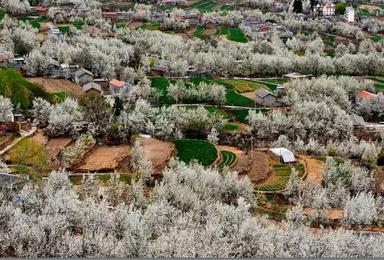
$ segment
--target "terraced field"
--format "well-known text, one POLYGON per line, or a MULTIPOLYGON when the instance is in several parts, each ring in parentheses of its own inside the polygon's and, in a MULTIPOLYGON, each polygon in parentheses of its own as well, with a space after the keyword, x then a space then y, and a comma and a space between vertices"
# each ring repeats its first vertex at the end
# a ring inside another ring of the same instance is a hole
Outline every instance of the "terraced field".
POLYGON ((244 43, 248 42, 248 40, 247 38, 240 28, 235 27, 233 28, 221 28, 217 31, 217 35, 226 35, 228 40, 244 43))
MULTIPOLYGON (((255 186, 255 191, 275 192, 279 191, 284 190, 289 180, 292 168, 292 167, 287 165, 278 164, 273 166, 274 172, 275 175, 268 179, 263 183, 255 186)), ((298 164, 293 167, 300 172, 299 173, 299 177, 302 177, 304 173, 304 165, 302 164, 298 164)))
POLYGON ((218 166, 219 169, 223 169, 226 165, 226 167, 230 167, 233 166, 236 161, 236 156, 233 152, 227 151, 221 151, 221 161, 218 166))
POLYGON ((208 0, 201 0, 191 5, 191 7, 195 8, 201 11, 202 12, 208 12, 212 11, 216 4, 217 4, 216 1, 208 0))

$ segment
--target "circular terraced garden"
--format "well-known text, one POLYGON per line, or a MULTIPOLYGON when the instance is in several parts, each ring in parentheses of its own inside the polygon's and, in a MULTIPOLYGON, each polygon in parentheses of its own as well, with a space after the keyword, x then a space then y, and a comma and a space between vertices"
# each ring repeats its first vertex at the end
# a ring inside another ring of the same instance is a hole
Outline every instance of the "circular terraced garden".
POLYGON ((182 161, 188 163, 193 160, 197 160, 201 164, 204 166, 210 166, 215 162, 218 157, 218 152, 214 145, 205 140, 185 139, 181 139, 179 140, 175 140, 174 142, 177 152, 177 157, 182 161))
POLYGON ((219 169, 223 169, 225 166, 229 168, 230 167, 234 165, 236 161, 236 156, 233 152, 227 151, 222 151, 220 152, 221 156, 221 160, 218 166, 219 169))

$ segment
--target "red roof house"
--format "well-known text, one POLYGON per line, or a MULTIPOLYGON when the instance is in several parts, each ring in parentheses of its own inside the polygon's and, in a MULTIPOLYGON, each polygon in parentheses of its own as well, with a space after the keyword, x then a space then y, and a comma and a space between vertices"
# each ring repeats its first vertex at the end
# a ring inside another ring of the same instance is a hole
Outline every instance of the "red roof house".
POLYGON ((378 95, 375 94, 364 90, 362 92, 361 90, 358 94, 358 98, 361 100, 369 101, 378 95))

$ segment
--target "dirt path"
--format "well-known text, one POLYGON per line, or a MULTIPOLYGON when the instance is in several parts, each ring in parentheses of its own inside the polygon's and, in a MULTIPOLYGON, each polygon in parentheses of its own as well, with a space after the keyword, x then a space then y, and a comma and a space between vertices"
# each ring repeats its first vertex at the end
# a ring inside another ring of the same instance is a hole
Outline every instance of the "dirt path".
POLYGON ((118 145, 116 146, 98 146, 89 152, 84 159, 82 164, 78 168, 77 166, 76 172, 91 172, 112 171, 117 169, 122 161, 131 155, 131 147, 128 145, 118 145))
POLYGON ((50 93, 65 92, 71 96, 76 98, 80 98, 84 93, 81 87, 77 85, 69 80, 65 79, 56 79, 37 77, 33 77, 35 78, 27 78, 28 80, 29 81, 42 87, 46 92, 50 93))
POLYGON ((153 138, 141 138, 140 141, 143 147, 146 158, 151 162, 154 168, 156 173, 160 173, 167 165, 170 158, 173 156, 174 152, 174 147, 172 143, 168 142, 161 141, 153 138))
POLYGON ((268 162, 268 157, 266 153, 258 151, 253 151, 250 157, 251 157, 252 163, 251 161, 250 169, 248 173, 249 179, 250 177, 251 182, 256 183, 266 178, 269 177, 266 181, 273 181, 278 177, 272 175, 268 177, 267 175, 271 172, 271 169, 268 162))
POLYGON ((307 175, 304 181, 305 183, 309 184, 313 184, 317 186, 321 186, 322 178, 322 174, 325 168, 325 164, 324 163, 309 156, 304 155, 300 155, 299 158, 300 158, 306 162, 307 170, 307 175))

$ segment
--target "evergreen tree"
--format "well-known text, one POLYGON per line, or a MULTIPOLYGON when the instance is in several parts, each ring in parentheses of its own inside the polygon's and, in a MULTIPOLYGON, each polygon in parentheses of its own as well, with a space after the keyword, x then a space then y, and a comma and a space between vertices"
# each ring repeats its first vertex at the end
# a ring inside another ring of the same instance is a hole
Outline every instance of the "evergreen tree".
POLYGON ((293 7, 293 12, 298 13, 302 13, 303 11, 303 5, 302 0, 294 0, 293 7))

